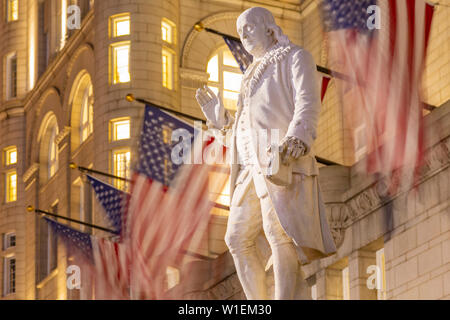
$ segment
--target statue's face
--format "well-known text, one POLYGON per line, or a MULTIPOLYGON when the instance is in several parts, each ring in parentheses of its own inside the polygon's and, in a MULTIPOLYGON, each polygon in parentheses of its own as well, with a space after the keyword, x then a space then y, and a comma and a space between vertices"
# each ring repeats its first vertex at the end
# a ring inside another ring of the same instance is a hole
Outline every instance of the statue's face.
POLYGON ((255 15, 251 13, 242 15, 238 18, 237 25, 237 30, 244 47, 249 53, 256 57, 263 56, 273 43, 274 39, 273 32, 266 27, 264 23, 259 22, 255 15))

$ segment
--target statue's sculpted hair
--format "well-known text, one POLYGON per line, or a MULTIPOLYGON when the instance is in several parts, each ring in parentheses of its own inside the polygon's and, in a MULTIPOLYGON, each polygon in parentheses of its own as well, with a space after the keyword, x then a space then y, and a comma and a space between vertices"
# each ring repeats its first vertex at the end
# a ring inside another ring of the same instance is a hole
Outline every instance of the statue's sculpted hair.
POLYGON ((288 45, 290 41, 288 37, 284 34, 280 27, 276 24, 275 20, 271 12, 265 8, 259 7, 253 7, 246 10, 238 17, 237 21, 237 25, 239 24, 239 20, 243 17, 251 14, 255 16, 255 19, 264 24, 268 29, 272 30, 275 38, 279 44, 284 45, 288 45))

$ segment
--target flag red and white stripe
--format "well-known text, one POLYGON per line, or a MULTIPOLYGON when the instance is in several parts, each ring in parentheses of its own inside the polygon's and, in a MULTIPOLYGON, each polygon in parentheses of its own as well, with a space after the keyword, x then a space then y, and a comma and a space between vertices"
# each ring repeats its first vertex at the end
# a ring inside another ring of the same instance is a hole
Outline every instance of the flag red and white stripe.
POLYGON ((433 6, 422 0, 382 0, 377 3, 381 10, 381 29, 377 31, 373 38, 366 33, 351 29, 341 29, 330 32, 330 38, 334 38, 337 50, 330 52, 339 57, 345 67, 341 70, 355 80, 359 91, 353 104, 358 108, 363 108, 361 114, 364 118, 367 153, 366 170, 370 173, 379 173, 390 179, 390 185, 394 191, 401 184, 410 186, 424 156, 423 104, 420 98, 420 86, 433 13, 433 6), (395 177, 402 177, 402 181, 395 181, 393 174, 395 170, 395 177))
POLYGON ((389 0, 387 4, 389 15, 389 40, 387 44, 387 56, 379 54, 373 72, 374 78, 369 78, 370 83, 376 85, 374 92, 369 96, 370 116, 372 133, 367 136, 373 140, 368 142, 373 151, 368 153, 368 172, 380 172, 387 176, 391 174, 393 170, 398 170, 396 177, 403 176, 403 180, 392 181, 394 190, 402 183, 408 186, 412 183, 415 175, 423 160, 424 150, 423 111, 424 106, 420 98, 420 86, 430 31, 433 12, 433 7, 424 1, 399 0, 389 0))
POLYGON ((213 203, 209 194, 209 189, 220 190, 225 184, 226 175, 222 178, 215 177, 211 179, 210 174, 212 166, 204 164, 185 164, 179 170, 173 184, 168 188, 158 181, 150 179, 147 175, 139 173, 135 174, 127 220, 127 233, 130 243, 130 254, 132 258, 131 269, 131 294, 133 299, 159 299, 164 298, 166 289, 165 285, 166 271, 169 266, 183 267, 184 250, 188 247, 195 250, 198 244, 191 243, 206 231, 213 203))
POLYGON ((327 75, 320 73, 319 73, 321 77, 321 100, 323 103, 326 93, 326 92, 328 88, 329 83, 331 79, 331 77, 327 75))
POLYGON ((95 284, 95 299, 100 300, 122 300, 130 298, 129 289, 130 284, 129 263, 130 256, 128 253, 128 248, 126 243, 113 241, 108 239, 91 236, 92 247, 94 262, 93 266, 90 268, 91 276, 95 284))

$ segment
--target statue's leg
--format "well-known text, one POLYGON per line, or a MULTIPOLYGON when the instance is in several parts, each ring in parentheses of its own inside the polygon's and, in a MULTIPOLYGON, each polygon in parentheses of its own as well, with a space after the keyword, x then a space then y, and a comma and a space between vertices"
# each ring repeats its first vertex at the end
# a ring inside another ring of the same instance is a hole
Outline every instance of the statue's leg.
POLYGON ((294 244, 290 238, 285 232, 282 227, 277 216, 269 197, 264 197, 261 201, 262 214, 264 231, 272 250, 272 256, 274 276, 275 286, 275 292, 274 299, 279 300, 290 300, 294 299, 296 290, 299 266, 298 259, 298 255, 294 244))
MULTIPOLYGON (((258 257, 255 240, 262 230, 262 221, 260 203, 255 191, 252 180, 250 180, 251 185, 248 189, 241 203, 237 206, 233 206, 233 200, 230 210, 225 238, 225 241, 232 255, 240 282, 248 300, 263 300, 267 299, 267 293, 264 267, 258 257)), ((241 184, 236 186, 235 195, 247 188, 241 184)))

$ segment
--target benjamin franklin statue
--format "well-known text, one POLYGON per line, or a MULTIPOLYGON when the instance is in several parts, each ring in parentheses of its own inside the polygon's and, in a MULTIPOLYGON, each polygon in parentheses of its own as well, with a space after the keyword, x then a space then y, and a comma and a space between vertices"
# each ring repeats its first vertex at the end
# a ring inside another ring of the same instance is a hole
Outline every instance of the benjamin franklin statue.
POLYGON ((207 87, 197 89, 196 98, 208 121, 209 126, 224 134, 231 133, 231 203, 225 241, 233 257, 239 279, 247 299, 267 299, 266 276, 265 266, 258 257, 256 239, 263 231, 271 248, 275 286, 274 299, 293 299, 299 274, 300 266, 335 253, 336 248, 327 222, 325 208, 318 183, 318 168, 312 148, 315 137, 321 104, 316 77, 316 66, 311 54, 301 47, 294 45, 276 24, 273 15, 265 8, 255 7, 242 12, 237 21, 237 30, 244 47, 254 58, 243 77, 235 120, 225 109, 221 100, 207 87), (269 164, 264 155, 280 151, 281 157, 280 168, 288 168, 279 171, 290 170, 290 177, 284 185, 267 173, 269 164), (264 141, 277 140, 278 150, 274 150, 267 143, 261 151, 260 131, 268 133, 264 141))

